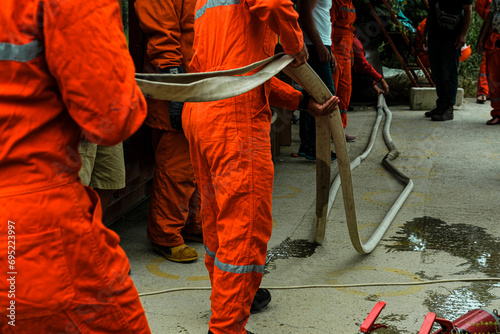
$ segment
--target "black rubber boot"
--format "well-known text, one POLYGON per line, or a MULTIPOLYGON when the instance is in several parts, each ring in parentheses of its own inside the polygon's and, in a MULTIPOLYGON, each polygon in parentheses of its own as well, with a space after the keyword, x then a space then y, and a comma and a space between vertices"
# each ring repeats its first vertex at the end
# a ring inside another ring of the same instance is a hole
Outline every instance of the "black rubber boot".
POLYGON ((433 109, 427 112, 424 113, 425 117, 432 117, 432 116, 440 113, 441 109, 439 106, 440 105, 436 105, 433 109))
POLYGON ((251 313, 260 311, 266 307, 271 301, 271 296, 270 292, 266 289, 263 289, 259 288, 256 293, 253 300, 251 308, 251 313))

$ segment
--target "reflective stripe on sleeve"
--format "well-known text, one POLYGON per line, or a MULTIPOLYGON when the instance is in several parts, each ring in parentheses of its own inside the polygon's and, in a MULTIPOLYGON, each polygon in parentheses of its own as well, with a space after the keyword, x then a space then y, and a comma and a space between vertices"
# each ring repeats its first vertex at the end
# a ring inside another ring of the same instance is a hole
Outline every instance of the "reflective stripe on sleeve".
POLYGON ((7 43, 0 43, 0 61, 10 61, 27 62, 32 60, 40 56, 43 52, 43 46, 40 41, 36 40, 25 45, 19 45, 7 43))
POLYGON ((199 18, 205 13, 207 9, 222 6, 235 5, 240 4, 240 0, 208 0, 206 4, 202 7, 196 11, 195 18, 195 20, 199 18))

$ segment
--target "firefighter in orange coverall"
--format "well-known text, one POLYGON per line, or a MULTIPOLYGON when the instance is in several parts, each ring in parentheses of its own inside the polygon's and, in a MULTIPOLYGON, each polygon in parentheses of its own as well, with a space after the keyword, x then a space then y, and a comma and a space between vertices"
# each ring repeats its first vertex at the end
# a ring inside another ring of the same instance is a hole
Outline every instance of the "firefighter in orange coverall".
POLYGON ((150 333, 144 311, 133 283, 128 274, 130 267, 126 254, 119 245, 119 237, 102 224, 99 197, 91 188, 83 186, 78 177, 81 163, 77 148, 83 132, 88 140, 103 145, 116 145, 134 133, 141 125, 146 115, 146 103, 134 79, 134 66, 129 54, 122 26, 118 2, 114 0, 103 0, 98 2, 78 1, 4 0, 0 9, 0 158, 0 270, 0 333, 150 333))
MULTIPOLYGON (((483 54, 483 58, 479 70, 479 75, 477 85, 477 103, 484 103, 489 93, 488 86, 486 71, 486 58, 483 54)), ((484 21, 489 11, 491 0, 476 0, 475 5, 475 10, 484 21)))
POLYGON ((337 62, 337 67, 336 71, 332 72, 336 94, 340 100, 339 107, 341 114, 342 122, 344 129, 347 125, 347 111, 349 106, 352 86, 351 83, 351 68, 353 60, 353 33, 355 29, 353 25, 356 19, 356 10, 351 0, 333 0, 330 12, 332 27, 332 52, 337 62))
POLYGON ((492 0, 490 9, 483 24, 477 43, 477 51, 479 54, 483 54, 486 59, 486 69, 490 100, 492 109, 490 114, 492 118, 485 123, 489 125, 500 125, 500 24, 493 25, 493 18, 496 18, 495 22, 499 22, 498 18, 500 15, 500 4, 498 0, 492 0))
MULTIPOLYGON (((204 243, 206 250, 205 262, 212 285, 211 302, 212 313, 209 324, 210 333, 220 334, 225 333, 237 334, 246 333, 245 326, 249 318, 252 301, 262 279, 266 259, 267 245, 272 231, 271 203, 273 180, 273 166, 270 147, 270 124, 271 114, 268 102, 273 79, 242 95, 219 101, 200 103, 186 103, 182 117, 183 128, 190 145, 191 159, 201 196, 204 243)), ((194 54, 190 66, 196 72, 205 72, 232 69, 245 66, 273 55, 278 35, 285 52, 294 56, 293 66, 304 64, 307 59, 307 50, 303 46, 303 38, 291 0, 258 0, 210 1, 202 0, 197 3, 195 13, 195 25, 194 54)), ((324 114, 332 111, 339 99, 333 98, 320 108, 311 99, 309 106, 315 107, 311 112, 324 114)))
MULTIPOLYGON (((168 259, 177 262, 191 262, 199 257, 195 249, 186 245, 186 240, 203 242, 200 213, 200 196, 197 189, 189 154, 189 145, 182 130, 181 119, 183 103, 151 99, 147 99, 148 113, 145 123, 153 129, 153 146, 155 150, 155 167, 148 222, 148 239, 153 243, 153 249, 168 259)), ((148 72, 172 73, 181 73, 192 72, 189 67, 193 52, 192 47, 194 35, 194 11, 196 0, 136 0, 135 7, 141 28, 147 35, 147 54, 150 62, 146 68, 148 72)))

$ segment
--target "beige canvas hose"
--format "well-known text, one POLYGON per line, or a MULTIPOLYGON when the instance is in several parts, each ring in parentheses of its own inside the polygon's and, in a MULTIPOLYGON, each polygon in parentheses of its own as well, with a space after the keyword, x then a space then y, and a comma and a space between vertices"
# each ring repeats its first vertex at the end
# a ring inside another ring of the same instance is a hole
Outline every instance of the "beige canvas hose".
MULTIPOLYGON (((351 174, 351 167, 339 110, 337 108, 332 114, 316 118, 317 136, 316 162, 317 178, 315 241, 321 243, 324 239, 327 217, 340 183, 342 187, 345 212, 351 241, 357 252, 364 254, 371 252, 380 241, 398 211, 411 191, 413 184, 410 179, 403 175, 394 167, 390 161, 397 157, 397 152, 390 138, 389 131, 390 121, 384 130, 384 137, 390 150, 383 163, 401 179, 407 186, 377 229, 366 244, 362 243, 359 236, 351 174), (332 185, 330 181, 331 170, 330 147, 333 138, 339 170, 339 175, 332 185)), ((293 57, 283 54, 279 54, 272 57, 239 69, 226 71, 188 74, 136 74, 136 80, 145 96, 158 99, 183 102, 203 102, 224 99, 242 94, 264 83, 282 70, 305 89, 318 103, 325 103, 332 95, 328 89, 314 71, 306 64, 297 68, 286 67, 289 63, 293 61, 293 57), (241 76, 256 69, 260 69, 252 75, 241 76)), ((382 95, 379 99, 379 116, 382 110, 389 112, 382 95)), ((353 162, 353 166, 357 165, 363 159, 359 157, 353 162)))

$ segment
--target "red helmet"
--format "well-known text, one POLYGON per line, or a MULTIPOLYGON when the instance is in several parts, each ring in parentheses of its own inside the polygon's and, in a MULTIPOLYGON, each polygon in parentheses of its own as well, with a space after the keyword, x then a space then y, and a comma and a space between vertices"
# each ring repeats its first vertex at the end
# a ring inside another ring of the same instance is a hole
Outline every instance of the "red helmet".
POLYGON ((470 57, 471 53, 471 49, 470 45, 466 45, 461 48, 461 54, 459 58, 459 61, 464 61, 468 59, 470 57))

